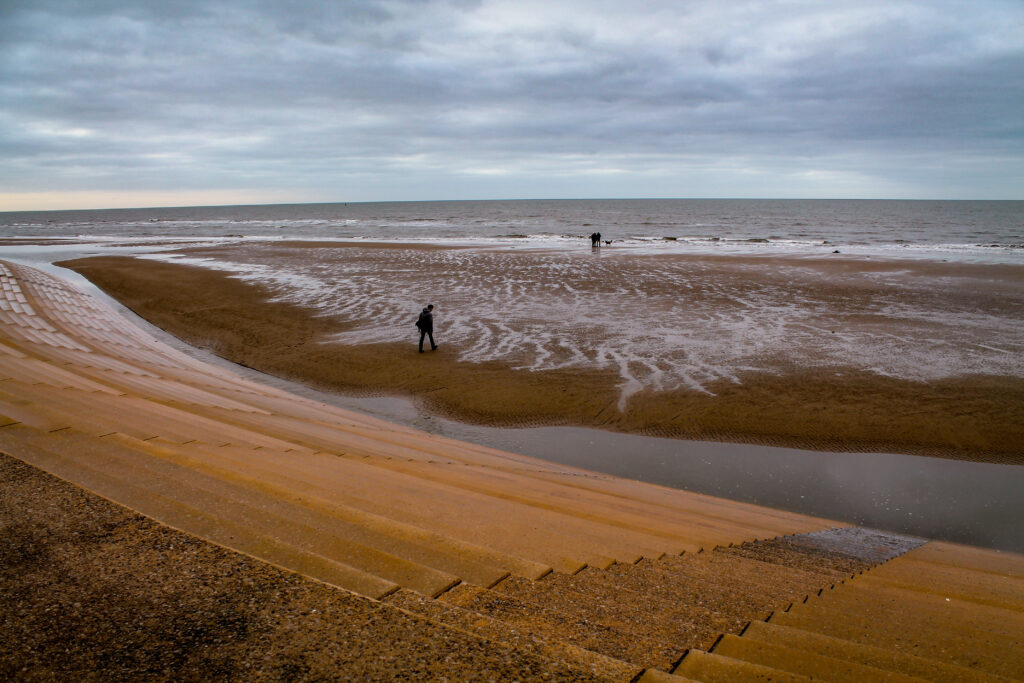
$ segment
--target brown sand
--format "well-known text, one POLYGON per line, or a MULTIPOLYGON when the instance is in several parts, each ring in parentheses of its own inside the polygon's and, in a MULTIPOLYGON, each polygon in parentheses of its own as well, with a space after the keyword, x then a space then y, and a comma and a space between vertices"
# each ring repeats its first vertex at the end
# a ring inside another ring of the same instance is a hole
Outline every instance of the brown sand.
MULTIPOLYGON (((219 271, 122 257, 99 257, 61 263, 81 273, 144 318, 183 339, 241 364, 331 390, 410 395, 440 414, 474 422, 506 426, 573 424, 670 437, 771 444, 828 450, 897 452, 1024 465, 1024 378, 972 374, 928 382, 891 378, 860 370, 779 368, 777 373, 747 372, 738 383, 722 380, 708 387, 710 393, 681 389, 659 392, 645 391, 632 397, 625 413, 618 410, 619 376, 611 370, 516 370, 508 362, 458 362, 455 348, 443 346, 436 354, 416 354, 411 323, 409 338, 402 342, 349 345, 321 343, 331 335, 350 329, 351 323, 336 317, 320 317, 315 310, 271 300, 275 293, 265 287, 243 283, 219 271)), ((285 251, 301 245, 281 245, 285 251)), ((989 297, 998 304, 998 291, 989 297)))

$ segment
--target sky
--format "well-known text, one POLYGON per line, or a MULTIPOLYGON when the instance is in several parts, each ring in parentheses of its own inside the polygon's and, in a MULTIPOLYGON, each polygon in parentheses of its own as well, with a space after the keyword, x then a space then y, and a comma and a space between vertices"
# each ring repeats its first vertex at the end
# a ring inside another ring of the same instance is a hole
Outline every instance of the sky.
POLYGON ((0 0, 0 210, 306 202, 508 198, 723 197, 1024 199, 1024 3, 1019 0, 926 1, 706 0, 406 0, 254 1, 0 0))

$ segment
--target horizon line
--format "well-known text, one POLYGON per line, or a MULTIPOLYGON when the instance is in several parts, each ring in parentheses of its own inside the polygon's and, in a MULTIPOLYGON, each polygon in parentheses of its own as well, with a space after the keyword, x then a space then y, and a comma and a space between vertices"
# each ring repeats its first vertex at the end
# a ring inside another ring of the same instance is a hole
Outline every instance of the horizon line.
POLYGON ((33 213, 63 213, 93 211, 121 211, 159 209, 199 209, 245 207, 355 205, 383 204, 505 202, 558 201, 891 201, 914 202, 1018 202, 1024 199, 934 198, 892 197, 780 197, 654 197, 531 197, 468 199, 419 199, 397 200, 315 201, 208 204, 166 204, 98 207, 92 208, 26 209, 0 210, 0 214, 33 213))

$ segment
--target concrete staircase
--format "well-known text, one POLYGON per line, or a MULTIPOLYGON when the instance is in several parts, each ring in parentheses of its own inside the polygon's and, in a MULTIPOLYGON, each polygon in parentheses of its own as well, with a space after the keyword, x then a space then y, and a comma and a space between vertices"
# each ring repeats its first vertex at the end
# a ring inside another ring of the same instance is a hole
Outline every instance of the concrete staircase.
POLYGON ((674 674, 699 681, 754 680, 907 681, 1003 681, 1024 679, 1024 564, 1020 556, 943 543, 931 542, 883 565, 815 593, 764 620, 753 621, 738 634, 725 634, 709 649, 693 648, 674 670, 674 674))
POLYGON ((1019 642, 1024 562, 1018 557, 933 543, 893 561, 923 541, 602 475, 426 434, 259 385, 161 345, 94 299, 40 271, 0 261, 0 450, 170 527, 356 594, 384 608, 549 661, 586 679, 616 680, 689 678, 695 680, 786 680, 880 670, 915 676, 928 669, 1008 676, 1019 674, 1011 646, 1019 642), (939 635, 953 623, 975 629, 962 639, 939 635), (938 604, 938 590, 952 601, 938 604))
MULTIPOLYGON (((671 671, 689 650, 710 648, 724 633, 738 634, 753 620, 762 619, 838 579, 851 577, 821 566, 813 570, 791 567, 810 555, 805 549, 823 536, 849 541, 855 535, 837 530, 741 545, 747 556, 737 557, 729 547, 706 552, 642 560, 635 564, 616 564, 604 569, 589 567, 573 575, 553 572, 535 581, 511 576, 488 589, 463 583, 430 601, 401 592, 387 597, 385 601, 466 628, 477 622, 490 630, 496 621, 549 642, 561 642, 633 666, 633 675, 647 669, 671 671)), ((871 531, 870 538, 893 545, 893 554, 918 545, 920 541, 871 531)), ((858 572, 873 564, 831 551, 823 556, 816 547, 813 555, 818 562, 832 555, 858 572)), ((865 542, 866 531, 857 529, 856 542, 865 542)))

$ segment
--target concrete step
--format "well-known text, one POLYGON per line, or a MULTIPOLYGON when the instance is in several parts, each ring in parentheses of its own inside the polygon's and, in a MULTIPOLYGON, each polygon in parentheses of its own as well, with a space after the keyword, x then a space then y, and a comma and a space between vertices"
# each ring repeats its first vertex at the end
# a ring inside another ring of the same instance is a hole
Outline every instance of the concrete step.
MULTIPOLYGON (((160 376, 215 393, 226 396, 274 414, 280 406, 293 404, 298 397, 286 394, 270 386, 258 384, 218 367, 197 362, 185 365, 161 369, 160 376), (264 400, 275 401, 272 405, 263 404, 264 400)), ((98 369, 90 369, 93 373, 98 369)))
MULTIPOLYGON (((429 595, 436 595, 458 582, 460 577, 362 542, 365 538, 358 528, 323 511, 292 503, 263 491, 245 486, 244 481, 214 477, 163 458, 153 457, 151 451, 138 448, 137 441, 111 434, 98 447, 113 467, 121 466, 132 471, 134 482, 169 496, 177 496, 191 504, 252 527, 268 535, 286 540, 292 545, 341 562, 399 585, 415 589, 429 595)), ((499 570, 488 573, 493 577, 499 570)))
POLYGON ((702 604, 667 605, 642 592, 613 588, 594 582, 552 572, 537 582, 510 577, 495 585, 492 590, 496 593, 568 616, 575 621, 607 625, 620 632, 631 633, 643 638, 672 644, 683 650, 693 647, 709 647, 722 631, 740 631, 750 618, 722 616, 702 604))
POLYGON ((511 501, 496 499, 389 469, 368 464, 365 459, 324 454, 295 455, 266 449, 228 449, 224 451, 237 459, 233 465, 241 474, 257 470, 270 476, 300 481, 318 496, 453 538, 543 565, 576 572, 588 563, 607 564, 613 559, 598 554, 604 549, 621 550, 621 545, 603 535, 604 529, 586 521, 518 505, 511 501), (375 491, 390 491, 388 496, 375 495, 375 491))
POLYGON ((452 604, 429 598, 413 591, 402 589, 384 598, 385 603, 425 617, 439 623, 466 631, 493 641, 507 644, 520 652, 531 652, 555 661, 563 662, 570 668, 586 672, 602 680, 613 681, 630 681, 643 671, 640 667, 587 650, 575 646, 561 640, 547 639, 534 632, 517 629, 506 623, 480 613, 467 610, 452 604))
POLYGON ((642 668, 657 668, 668 671, 684 653, 684 649, 671 644, 646 639, 630 632, 621 631, 610 625, 578 618, 555 609, 527 602, 499 593, 466 584, 461 584, 439 597, 441 601, 502 621, 517 629, 536 633, 547 639, 564 641, 581 648, 630 663, 642 668))
POLYGON ((867 645, 775 623, 752 622, 742 634, 742 638, 785 647, 790 649, 823 655, 835 659, 840 659, 939 683, 953 683, 957 681, 968 683, 994 683, 1010 679, 926 658, 902 653, 881 647, 867 645))
POLYGON ((956 623, 958 627, 1024 641, 1024 614, 1018 611, 946 597, 933 593, 892 586, 882 582, 862 581, 858 579, 845 585, 840 589, 824 592, 821 597, 807 603, 805 611, 812 612, 817 609, 836 610, 849 609, 866 616, 872 615, 882 619, 895 611, 912 612, 921 625, 942 628, 945 624, 956 623))
POLYGON ((162 377, 148 377, 137 375, 122 374, 116 377, 107 377, 109 381, 120 389, 146 399, 177 406, 188 411, 210 416, 214 410, 221 410, 231 414, 236 412, 253 413, 267 418, 271 414, 262 409, 202 388, 182 383, 176 380, 162 377))
MULTIPOLYGON (((21 350, 13 346, 9 343, 1 332, 0 333, 0 354, 12 358, 26 359, 30 357, 21 350)), ((0 317, 0 330, 2 330, 5 324, 0 317)), ((0 311, 0 316, 2 316, 2 311, 0 311)))
MULTIPOLYGON (((75 458, 100 471, 130 480, 133 486, 182 503, 256 534, 285 541, 292 547, 348 566, 396 585, 407 586, 433 596, 455 584, 457 577, 349 540, 331 532, 331 519, 309 515, 278 500, 144 454, 110 439, 96 439, 63 432, 28 442, 34 445, 75 458)), ((111 499, 118 500, 116 491, 112 491, 111 499)))
POLYGON ((42 432, 49 432, 68 428, 70 424, 66 417, 58 411, 35 405, 18 398, 17 392, 6 393, 3 386, 6 382, 0 382, 0 413, 11 423, 24 425, 42 432))
POLYGON ((67 454, 54 447, 51 436, 46 447, 31 443, 31 439, 8 440, 11 429, 25 429, 18 427, 7 427, 0 430, 0 450, 63 479, 69 480, 103 497, 116 501, 168 526, 191 533, 217 544, 249 555, 270 563, 370 597, 380 598, 399 588, 396 584, 341 563, 294 546, 286 542, 173 499, 132 483, 132 475, 123 473, 119 475, 88 464, 78 451, 67 454))
MULTIPOLYGON (((614 571, 588 568, 566 579, 573 585, 587 583, 592 589, 619 590, 626 589, 644 597, 644 601, 656 604, 661 613, 697 606, 720 615, 730 615, 739 617, 743 625, 751 619, 765 619, 772 611, 787 607, 790 601, 774 600, 762 590, 762 584, 740 583, 721 575, 690 577, 678 574, 654 573, 644 571, 641 567, 643 561, 637 565, 626 565, 614 571), (630 572, 629 567, 634 567, 636 571, 630 572)), ((547 576, 544 581, 552 580, 552 576, 547 576)))
POLYGON ((811 592, 815 592, 832 579, 816 573, 723 552, 719 550, 681 557, 665 556, 657 561, 658 569, 669 572, 678 572, 688 576, 701 576, 705 577, 728 576, 730 581, 745 581, 761 585, 764 592, 774 600, 794 602, 802 600, 811 592))
POLYGON ((1024 554, 968 546, 945 542, 932 541, 907 554, 907 559, 929 563, 938 567, 950 567, 981 572, 1024 580, 1024 554))
POLYGON ((0 400, 10 400, 8 396, 19 398, 41 408, 59 412, 71 426, 85 433, 97 435, 118 431, 143 440, 159 436, 181 443, 197 440, 216 445, 228 442, 255 447, 259 446, 284 450, 289 448, 298 449, 297 445, 247 431, 172 407, 128 395, 114 395, 102 392, 85 392, 74 389, 59 389, 38 384, 30 385, 11 380, 0 383, 0 400))
POLYGON ((851 572, 835 570, 829 558, 824 558, 816 554, 805 552, 798 548, 779 543, 765 542, 745 543, 743 545, 724 548, 716 548, 716 552, 757 560, 765 563, 779 565, 790 568, 800 569, 806 572, 819 575, 823 581, 831 584, 851 577, 851 572))
POLYGON ((873 583, 886 583, 894 587, 911 589, 1024 613, 1024 578, 987 571, 965 569, 918 560, 913 556, 907 556, 899 561, 880 567, 864 578, 873 583))
POLYGON ((899 556, 922 545, 925 539, 860 527, 846 527, 788 536, 786 540, 791 543, 824 550, 834 555, 847 557, 876 565, 899 556))
POLYGON ((655 669, 646 669, 639 678, 635 679, 635 683, 694 683, 692 679, 655 669))
MULTIPOLYGON (((444 453, 394 444, 395 439, 388 439, 383 431, 354 424, 350 421, 340 421, 336 418, 330 423, 306 416, 273 413, 268 416, 241 413, 219 409, 206 411, 218 419, 255 432, 274 436, 300 445, 313 451, 324 451, 347 455, 376 456, 414 460, 450 460, 444 453)), ((292 412, 301 413, 300 406, 292 406, 292 412)), ((261 402, 246 400, 256 407, 261 402)))
MULTIPOLYGON (((683 585, 714 585, 738 601, 746 604, 750 614, 760 614, 764 610, 783 609, 796 600, 800 600, 812 589, 819 585, 821 579, 816 575, 806 575, 802 572, 743 558, 722 555, 714 552, 705 552, 683 557, 666 556, 653 563, 654 569, 665 576, 677 576, 683 585)), ((646 563, 638 563, 638 568, 646 563)), ((766 613, 759 618, 766 618, 766 613)))
MULTIPOLYGON (((785 533, 802 533, 835 527, 836 523, 831 521, 735 501, 709 495, 690 492, 686 497, 679 497, 678 490, 637 481, 587 477, 573 479, 571 485, 614 495, 642 500, 657 507, 660 515, 672 518, 677 514, 687 518, 695 514, 706 520, 726 522, 745 529, 757 529, 757 533, 746 534, 742 532, 735 537, 718 543, 739 542, 761 538, 769 538, 785 533)), ((561 480, 555 473, 538 473, 537 476, 546 478, 550 481, 561 480)))
MULTIPOLYGON (((622 496, 601 495, 573 486, 567 486, 565 478, 557 482, 546 482, 539 472, 526 468, 513 456, 506 454, 491 455, 488 470, 452 468, 441 475, 444 481, 496 496, 513 497, 520 502, 621 527, 648 536, 655 535, 659 553, 667 540, 682 539, 675 550, 696 546, 686 544, 691 535, 709 524, 708 519, 691 519, 674 522, 643 501, 626 499, 622 496)), ((395 452, 390 440, 375 434, 371 441, 348 435, 331 434, 320 440, 313 440, 308 433, 303 437, 297 436, 304 429, 300 423, 290 428, 289 439, 303 440, 307 446, 333 447, 348 455, 392 455, 391 459, 383 461, 369 460, 375 464, 399 469, 421 476, 435 476, 436 465, 467 464, 477 464, 476 459, 464 460, 462 450, 446 449, 433 456, 438 460, 425 460, 423 448, 395 452), (403 460, 403 452, 410 456, 403 460), (344 444, 338 437, 345 436, 344 444)), ((740 526, 733 522, 728 525, 723 521, 717 526, 710 526, 716 540, 741 535, 740 526)), ((244 415, 228 416, 221 412, 225 419, 250 422, 253 427, 272 433, 271 425, 278 417, 268 419, 264 425, 257 426, 258 418, 244 415)), ((641 548, 641 553, 650 552, 641 548)))
POLYGON ((184 445, 138 441, 122 435, 111 435, 103 439, 115 440, 150 455, 221 480, 231 482, 275 501, 275 509, 293 520, 364 546, 429 567, 480 585, 491 586, 514 571, 535 577, 546 573, 550 568, 447 537, 321 498, 308 488, 300 485, 291 486, 275 472, 270 476, 261 476, 250 466, 240 470, 223 467, 222 456, 231 449, 192 444, 184 445))
POLYGON ((556 517, 535 515, 511 505, 470 495, 460 490, 369 465, 361 458, 342 457, 330 454, 294 454, 262 449, 246 449, 233 446, 209 448, 201 444, 187 444, 181 447, 200 449, 207 464, 233 471, 233 476, 244 476, 271 481, 295 491, 435 533, 462 543, 486 549, 493 555, 510 558, 508 562, 498 565, 523 576, 539 576, 554 567, 571 571, 579 570, 596 557, 583 543, 593 531, 569 544, 549 525, 561 521, 556 517), (587 554, 582 558, 567 558, 561 553, 575 549, 587 554), (390 491, 388 496, 375 495, 375 491, 390 491), (450 510, 452 515, 440 514, 443 510, 450 510))
POLYGON ((5 616, 0 665, 15 680, 244 680, 248 681, 313 680, 491 680, 608 681, 582 670, 454 629, 344 590, 285 571, 167 527, 14 459, 0 454, 0 525, 6 532, 0 541, 6 562, 0 576, 0 612, 5 616))
POLYGON ((110 393, 121 393, 102 384, 81 376, 56 365, 32 358, 18 358, 0 354, 0 381, 10 379, 29 384, 43 383, 55 388, 73 388, 83 391, 100 391, 110 393))
POLYGON ((672 673, 706 683, 734 683, 738 681, 752 682, 797 683, 812 680, 808 677, 723 656, 712 654, 699 650, 691 650, 672 673))
MULTIPOLYGON (((658 556, 666 552, 677 554, 687 549, 696 550, 693 526, 674 525, 650 516, 651 512, 636 502, 582 492, 577 489, 535 480, 528 472, 491 467, 485 469, 454 466, 443 466, 421 461, 396 460, 379 464, 419 477, 440 481, 488 496, 504 499, 615 529, 630 545, 626 553, 633 552, 637 559, 641 556, 658 556), (640 508, 638 512, 630 511, 631 506, 640 508)), ((613 557, 622 557, 622 553, 614 553, 613 557)))
POLYGON ((921 679, 888 670, 879 669, 863 664, 841 659, 834 659, 824 655, 732 635, 725 635, 713 648, 712 653, 718 655, 804 676, 813 679, 830 681, 834 683, 912 683, 921 679))
POLYGON ((763 543, 791 553, 798 553, 804 556, 804 561, 817 561, 822 566, 837 572, 844 577, 851 577, 861 573, 879 563, 866 561, 855 556, 849 552, 839 551, 822 546, 803 536, 785 536, 763 543))
MULTIPOLYGON (((181 456, 170 449, 154 446, 115 434, 102 439, 129 447, 129 452, 141 451, 152 457, 139 463, 163 476, 180 480, 190 500, 204 500, 210 505, 224 507, 286 535, 292 542, 308 544, 312 550, 332 557, 338 556, 348 563, 429 595, 435 595, 449 587, 465 575, 477 577, 490 585, 508 575, 507 569, 485 563, 489 559, 505 560, 514 565, 514 559, 391 521, 317 499, 301 489, 291 491, 258 478, 209 467, 193 458, 181 456)), ((199 454, 209 449, 198 447, 199 454)))
MULTIPOLYGON (((262 450, 243 449, 230 446, 213 448, 199 444, 160 444, 189 459, 189 465, 218 476, 228 476, 245 481, 248 486, 294 500, 298 504, 324 510, 333 516, 349 521, 367 534, 379 536, 382 542, 408 543, 416 545, 416 552, 433 553, 460 564, 451 570, 470 582, 488 587, 510 573, 528 578, 538 578, 551 571, 550 566, 501 552, 485 546, 468 543, 423 527, 408 524, 339 502, 340 483, 327 478, 319 478, 314 470, 309 477, 298 476, 311 458, 295 458, 287 454, 275 454, 262 450)), ((329 459, 333 456, 317 456, 329 459)))
POLYGON ((139 365, 119 360, 99 351, 93 350, 82 351, 53 348, 38 349, 37 355, 49 362, 63 366, 98 380, 102 377, 95 375, 88 375, 86 371, 91 369, 97 372, 104 371, 123 374, 131 374, 154 377, 159 377, 155 368, 145 368, 139 365))
POLYGON ((855 613, 846 608, 835 610, 798 605, 788 612, 774 614, 768 623, 789 626, 863 644, 892 650, 903 654, 912 655, 1011 678, 1024 678, 1024 659, 1008 657, 1008 653, 1020 651, 1023 639, 995 635, 987 631, 979 632, 964 626, 954 619, 925 622, 910 608, 878 612, 871 610, 871 603, 865 599, 855 613))

